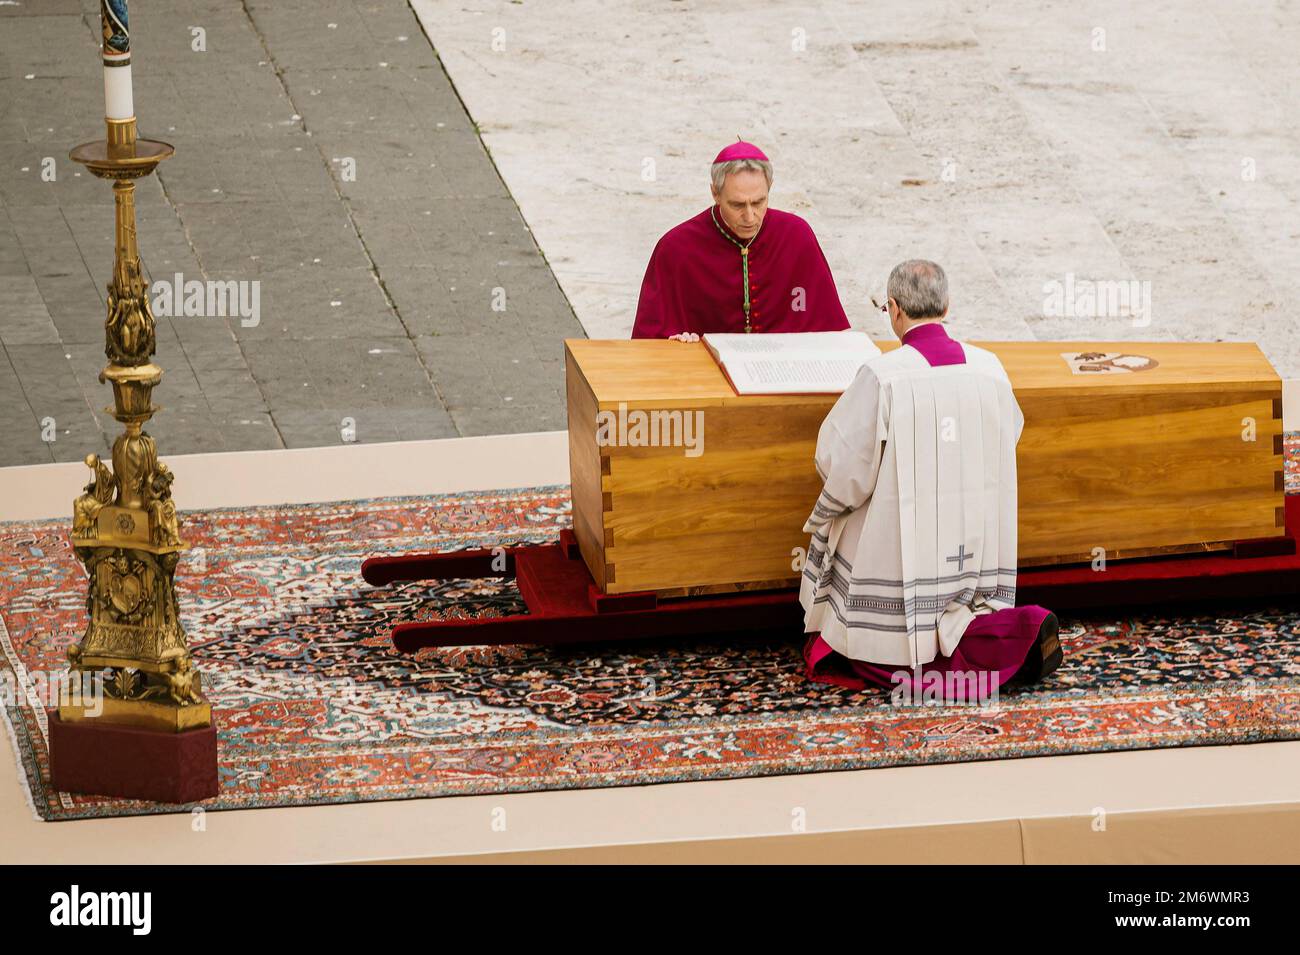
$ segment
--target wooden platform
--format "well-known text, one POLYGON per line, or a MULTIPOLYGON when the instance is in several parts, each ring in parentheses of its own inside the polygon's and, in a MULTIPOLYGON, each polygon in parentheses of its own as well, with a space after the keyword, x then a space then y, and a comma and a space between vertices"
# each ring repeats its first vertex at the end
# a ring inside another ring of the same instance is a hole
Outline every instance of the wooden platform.
MULTIPOLYGON (((1089 561, 1103 548, 1107 561, 1157 554, 1229 549, 1236 541, 1283 536, 1281 381, 1254 343, 1158 343, 980 342, 1003 360, 1027 421, 1018 452, 1020 479, 1020 562, 1022 566, 1089 561), (1137 355, 1155 362, 1143 371, 1077 373, 1063 355, 1083 352, 1137 355)), ((821 486, 812 463, 816 434, 835 396, 736 396, 702 343, 569 340, 565 343, 574 531, 596 584, 606 593, 652 591, 667 596, 791 586, 797 581, 795 562, 808 540, 801 528, 821 486), (685 446, 684 415, 703 424, 698 448, 685 446)))

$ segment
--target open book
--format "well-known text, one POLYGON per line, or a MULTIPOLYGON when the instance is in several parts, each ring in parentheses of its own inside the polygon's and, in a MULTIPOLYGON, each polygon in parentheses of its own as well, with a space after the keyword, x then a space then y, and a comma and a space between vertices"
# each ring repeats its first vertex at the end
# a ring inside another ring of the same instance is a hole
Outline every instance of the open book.
POLYGON ((702 339, 738 394, 803 394, 836 393, 844 391, 853 380, 862 364, 881 353, 864 331, 843 331, 757 334, 733 333, 705 334, 702 339))

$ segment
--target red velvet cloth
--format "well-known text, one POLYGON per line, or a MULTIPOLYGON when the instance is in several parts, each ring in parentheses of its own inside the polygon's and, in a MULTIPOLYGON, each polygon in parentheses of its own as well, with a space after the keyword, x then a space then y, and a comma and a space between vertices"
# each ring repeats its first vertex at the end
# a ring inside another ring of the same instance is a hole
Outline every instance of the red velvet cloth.
MULTIPOLYGON (((669 231, 656 246, 644 276, 632 338, 665 338, 679 333, 744 332, 742 265, 740 248, 721 233, 713 220, 713 206, 669 231)), ((758 233, 748 247, 752 330, 756 332, 841 331, 849 327, 829 266, 808 223, 796 215, 769 208, 758 233)), ((731 234, 742 246, 745 242, 731 234)))
POLYGON ((163 732, 93 720, 63 723, 55 710, 48 711, 48 722, 51 782, 56 790, 170 803, 192 803, 219 795, 216 727, 212 726, 179 733, 163 732))

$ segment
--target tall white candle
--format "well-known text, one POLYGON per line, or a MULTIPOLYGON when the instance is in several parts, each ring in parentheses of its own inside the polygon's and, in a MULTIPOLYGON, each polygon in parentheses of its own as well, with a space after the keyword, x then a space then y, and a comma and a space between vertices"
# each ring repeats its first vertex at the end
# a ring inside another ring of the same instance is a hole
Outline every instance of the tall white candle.
POLYGON ((110 119, 128 119, 134 116, 131 74, 131 60, 127 5, 127 0, 101 0, 102 45, 106 110, 106 117, 110 119))

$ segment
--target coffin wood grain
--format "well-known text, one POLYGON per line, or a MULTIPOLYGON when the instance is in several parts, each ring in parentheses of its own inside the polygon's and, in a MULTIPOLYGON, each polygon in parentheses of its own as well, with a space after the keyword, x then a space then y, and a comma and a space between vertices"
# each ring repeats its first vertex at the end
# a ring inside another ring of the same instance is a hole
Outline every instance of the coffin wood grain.
MULTIPOLYGON (((1001 342, 979 344, 1000 355, 1027 420, 1018 451, 1020 478, 1019 548, 1021 565, 1092 560, 1101 547, 1108 559, 1224 548, 1236 540, 1279 535, 1276 512, 1284 500, 1278 485, 1281 381, 1253 343, 1109 343, 1001 342), (1147 371, 1112 375, 1074 376, 1060 354, 1074 351, 1117 351, 1153 357, 1160 365, 1147 371)), ((808 541, 801 528, 821 486, 813 465, 817 431, 835 396, 736 396, 703 344, 660 341, 573 341, 565 342, 575 534, 597 585, 611 594, 651 589, 665 596, 795 584, 797 559, 808 541), (595 438, 597 412, 668 410, 704 412, 703 454, 689 458, 681 447, 598 447, 595 438)))

